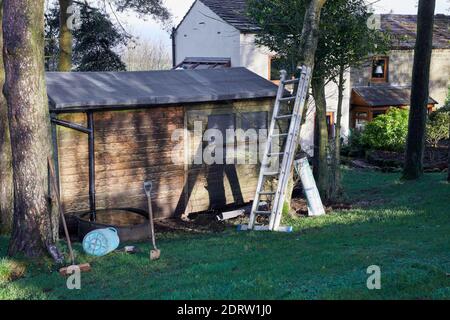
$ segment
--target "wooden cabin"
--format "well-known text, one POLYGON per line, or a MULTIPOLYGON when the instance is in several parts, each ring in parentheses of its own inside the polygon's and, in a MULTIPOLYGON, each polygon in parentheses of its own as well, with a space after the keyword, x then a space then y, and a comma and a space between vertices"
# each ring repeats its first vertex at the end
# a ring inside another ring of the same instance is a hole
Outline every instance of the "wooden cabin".
MULTIPOLYGON (((389 108, 395 107, 405 109, 409 109, 411 92, 410 88, 401 88, 388 85, 374 85, 372 86, 357 87, 352 90, 351 101, 351 120, 350 127, 353 128, 360 129, 364 128, 367 123, 370 122, 378 116, 386 113, 389 108)), ((429 113, 433 111, 438 102, 429 96, 429 100, 427 108, 429 113)))
POLYGON ((145 179, 154 182, 153 203, 156 216, 160 218, 169 217, 221 207, 230 204, 250 202, 254 196, 259 170, 258 165, 218 165, 192 164, 191 160, 205 144, 187 137, 194 132, 194 121, 202 121, 202 129, 217 128, 221 130, 232 128, 267 128, 277 89, 272 83, 244 68, 140 72, 47 73, 48 94, 53 126, 53 135, 61 197, 65 213, 88 212, 93 209, 133 208, 146 210, 147 204, 143 186, 145 179), (256 120, 249 123, 248 118, 256 120))

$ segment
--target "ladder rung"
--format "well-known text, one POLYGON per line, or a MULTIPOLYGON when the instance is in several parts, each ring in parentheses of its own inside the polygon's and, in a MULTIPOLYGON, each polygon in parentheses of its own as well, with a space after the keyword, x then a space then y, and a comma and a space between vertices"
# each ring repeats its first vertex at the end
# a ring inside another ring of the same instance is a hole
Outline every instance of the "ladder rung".
POLYGON ((280 120, 292 118, 294 116, 291 114, 287 115, 276 116, 275 119, 280 120))
POLYGON ((270 230, 269 226, 257 225, 254 226, 253 229, 250 229, 248 225, 238 225, 237 230, 238 231, 247 231, 251 230, 256 231, 268 231, 270 230))
POLYGON ((274 195, 277 193, 275 192, 268 192, 264 191, 262 192, 258 192, 259 195, 274 195))
POLYGON ((264 172, 263 175, 268 176, 275 176, 279 175, 279 172, 264 172))
POLYGON ((290 79, 292 80, 287 80, 283 81, 283 84, 286 85, 295 84, 299 83, 299 79, 290 79))
POLYGON ((290 233, 293 232, 293 227, 291 226, 279 226, 278 228, 273 231, 282 232, 290 233))
POLYGON ((288 133, 283 133, 281 134, 275 134, 271 136, 273 137, 285 137, 289 135, 288 133))
POLYGON ((295 101, 296 97, 294 96, 290 96, 292 97, 288 97, 280 98, 279 101, 284 102, 295 101))
POLYGON ((281 156, 285 154, 283 153, 271 153, 267 154, 271 157, 274 156, 281 156))
POLYGON ((254 213, 257 215, 264 215, 268 216, 272 214, 272 212, 270 211, 255 211, 254 213))

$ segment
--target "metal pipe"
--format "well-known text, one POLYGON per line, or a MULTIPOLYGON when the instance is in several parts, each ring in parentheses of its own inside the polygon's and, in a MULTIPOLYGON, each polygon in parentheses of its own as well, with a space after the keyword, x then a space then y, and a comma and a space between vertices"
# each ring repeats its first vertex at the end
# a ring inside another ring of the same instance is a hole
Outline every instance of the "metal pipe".
POLYGON ((51 122, 55 124, 78 131, 79 131, 83 133, 90 134, 90 129, 74 123, 69 122, 62 120, 60 120, 56 118, 52 115, 51 122))
POLYGON ((52 120, 57 120, 56 115, 57 114, 52 113, 51 116, 51 129, 52 139, 53 155, 53 159, 55 167, 55 171, 57 183, 58 191, 60 191, 60 187, 59 166, 58 147, 56 122, 52 120))
POLYGON ((87 112, 87 120, 89 132, 88 138, 89 152, 89 192, 90 214, 90 221, 96 221, 96 202, 95 179, 95 151, 94 138, 95 140, 94 131, 94 125, 93 112, 87 112))
POLYGON ((176 38, 175 40, 176 34, 176 28, 172 28, 171 38, 172 40, 172 61, 173 67, 174 69, 177 65, 176 58, 176 38))
MULTIPOLYGON (((90 216, 90 221, 96 221, 96 217, 95 176, 95 147, 94 143, 95 139, 94 132, 94 127, 93 112, 91 111, 86 113, 87 117, 87 128, 77 124, 58 119, 57 119, 55 114, 51 115, 52 128, 53 142, 53 147, 57 153, 56 125, 58 125, 81 132, 87 134, 88 134, 89 165, 89 194, 90 216)), ((57 158, 55 158, 55 162, 57 165, 57 158)), ((57 176, 59 180, 59 171, 57 176)))

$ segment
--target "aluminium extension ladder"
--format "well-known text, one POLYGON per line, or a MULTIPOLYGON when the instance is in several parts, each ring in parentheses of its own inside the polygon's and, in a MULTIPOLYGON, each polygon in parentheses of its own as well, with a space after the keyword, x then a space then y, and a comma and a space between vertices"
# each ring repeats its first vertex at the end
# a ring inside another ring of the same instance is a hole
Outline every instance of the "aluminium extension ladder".
POLYGON ((251 212, 249 224, 239 226, 239 230, 277 231, 292 232, 292 227, 281 227, 280 225, 283 207, 285 199, 287 186, 294 163, 295 154, 299 140, 299 134, 308 91, 311 74, 311 69, 305 66, 301 67, 301 74, 299 79, 286 80, 286 71, 281 71, 281 78, 276 99, 263 160, 261 164, 260 174, 251 212), (269 224, 258 224, 257 217, 265 217, 269 217, 269 224), (288 93, 286 86, 294 85, 293 93, 288 93), (272 184, 272 190, 266 190, 267 182, 272 184), (285 142, 280 145, 275 143, 275 139, 281 140, 285 142), (281 129, 283 125, 287 131, 283 132, 281 129), (283 112, 284 109, 288 110, 283 112))

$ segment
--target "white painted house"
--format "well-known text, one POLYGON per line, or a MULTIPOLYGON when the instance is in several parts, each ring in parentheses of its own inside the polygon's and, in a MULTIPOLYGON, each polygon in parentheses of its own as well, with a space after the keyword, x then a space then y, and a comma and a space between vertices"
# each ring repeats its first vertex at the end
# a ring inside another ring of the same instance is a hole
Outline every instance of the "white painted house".
MULTIPOLYGON (((245 67, 264 78, 275 81, 277 76, 273 62, 275 54, 266 48, 256 45, 255 37, 259 29, 246 15, 246 0, 196 0, 172 35, 173 47, 174 67, 195 68, 245 67)), ((347 137, 351 127, 360 127, 392 106, 405 107, 409 104, 409 88, 411 84, 412 57, 414 51, 416 16, 383 15, 381 21, 382 29, 391 32, 398 41, 392 44, 392 51, 385 56, 370 57, 363 68, 350 70, 346 76, 348 85, 344 95, 342 122, 342 136, 347 137), (382 68, 383 74, 379 73, 382 68)), ((430 93, 436 100, 430 99, 430 108, 444 103, 450 80, 450 16, 437 15, 433 56, 430 93)), ((312 154, 314 130, 314 105, 310 104, 308 111, 308 115, 301 142, 304 150, 312 154)), ((337 87, 333 82, 326 86, 328 122, 331 128, 335 122, 337 103, 337 87)))

